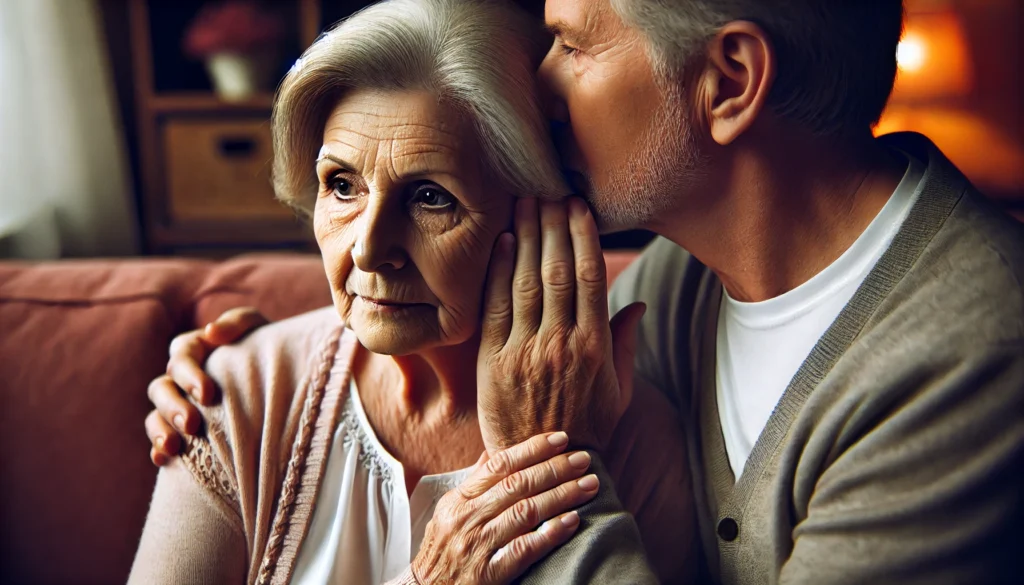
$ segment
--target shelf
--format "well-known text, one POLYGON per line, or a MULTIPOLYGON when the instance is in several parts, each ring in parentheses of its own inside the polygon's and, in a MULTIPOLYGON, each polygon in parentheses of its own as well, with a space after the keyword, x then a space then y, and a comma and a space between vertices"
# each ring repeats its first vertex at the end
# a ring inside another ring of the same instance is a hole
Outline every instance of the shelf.
POLYGON ((218 113, 238 111, 262 111, 269 112, 273 105, 273 94, 269 93, 257 94, 243 101, 224 101, 214 94, 210 93, 186 93, 164 93, 152 96, 148 100, 149 107, 152 112, 160 114, 173 113, 202 113, 207 112, 218 113))

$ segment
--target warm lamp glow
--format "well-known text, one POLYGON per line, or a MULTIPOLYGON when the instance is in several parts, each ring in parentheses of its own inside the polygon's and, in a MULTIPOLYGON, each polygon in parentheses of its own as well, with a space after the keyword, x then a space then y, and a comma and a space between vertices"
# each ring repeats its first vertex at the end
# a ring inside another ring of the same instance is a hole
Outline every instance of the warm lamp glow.
POLYGON ((926 57, 925 52, 926 50, 922 40, 915 35, 908 35, 898 44, 897 53, 897 62, 898 66, 901 71, 915 72, 921 69, 925 62, 926 57))
POLYGON ((965 33, 957 13, 950 9, 917 13, 908 12, 905 24, 905 34, 897 49, 898 76, 892 100, 897 103, 901 102, 926 103, 968 95, 973 81, 972 63, 965 33))

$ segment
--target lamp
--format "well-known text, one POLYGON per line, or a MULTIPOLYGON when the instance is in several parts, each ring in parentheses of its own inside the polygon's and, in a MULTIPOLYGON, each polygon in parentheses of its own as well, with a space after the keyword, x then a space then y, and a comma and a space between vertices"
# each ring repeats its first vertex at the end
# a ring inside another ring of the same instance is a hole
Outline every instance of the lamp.
POLYGON ((915 11, 908 11, 905 23, 905 31, 897 50, 898 74, 892 98, 892 103, 913 103, 947 101, 965 96, 970 93, 973 83, 973 70, 966 37, 959 16, 951 7, 934 5, 915 11))
POLYGON ((927 136, 970 178, 986 190, 997 193, 1019 193, 1024 185, 1024 148, 998 125, 985 117, 970 103, 974 80, 973 61, 960 15, 947 0, 907 0, 907 12, 903 36, 897 50, 897 79, 889 104, 874 130, 876 135, 905 130, 917 131, 927 136))

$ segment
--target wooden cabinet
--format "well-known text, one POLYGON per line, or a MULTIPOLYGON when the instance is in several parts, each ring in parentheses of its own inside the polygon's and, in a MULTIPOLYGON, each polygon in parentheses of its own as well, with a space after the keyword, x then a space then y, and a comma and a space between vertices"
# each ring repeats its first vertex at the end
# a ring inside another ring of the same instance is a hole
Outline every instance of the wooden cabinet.
POLYGON ((274 199, 270 173, 273 156, 269 126, 266 120, 208 121, 200 119, 170 119, 162 126, 163 148, 167 171, 164 189, 167 198, 168 218, 171 224, 194 221, 291 220, 292 212, 274 199))
MULTIPOLYGON (((131 50, 131 74, 134 97, 135 124, 143 231, 147 252, 156 254, 225 255, 247 250, 266 249, 316 250, 309 226, 274 198, 270 177, 273 157, 269 123, 273 100, 270 90, 239 102, 224 102, 214 94, 202 63, 186 57, 181 44, 186 29, 208 0, 130 0, 128 16, 131 50)), ((326 27, 368 4, 373 0, 263 0, 262 4, 279 15, 287 34, 280 47, 275 73, 279 79, 301 53, 326 27)))

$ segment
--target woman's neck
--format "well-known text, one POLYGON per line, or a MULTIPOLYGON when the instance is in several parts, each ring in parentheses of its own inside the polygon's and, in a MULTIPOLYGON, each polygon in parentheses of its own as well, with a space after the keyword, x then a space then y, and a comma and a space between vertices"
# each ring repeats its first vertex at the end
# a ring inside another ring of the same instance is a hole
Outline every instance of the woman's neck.
POLYGON ((473 339, 460 345, 436 349, 407 356, 389 356, 373 353, 360 346, 357 350, 352 371, 369 422, 384 448, 403 465, 407 491, 410 495, 423 475, 453 471, 472 465, 484 448, 476 413, 476 362, 479 340, 473 339))
POLYGON ((402 356, 390 356, 373 353, 360 346, 354 359, 353 370, 357 386, 375 391, 380 390, 388 395, 388 400, 405 416, 419 419, 438 417, 448 419, 461 418, 467 415, 476 415, 476 361, 479 345, 479 337, 475 337, 458 345, 435 348, 414 354, 402 356))

